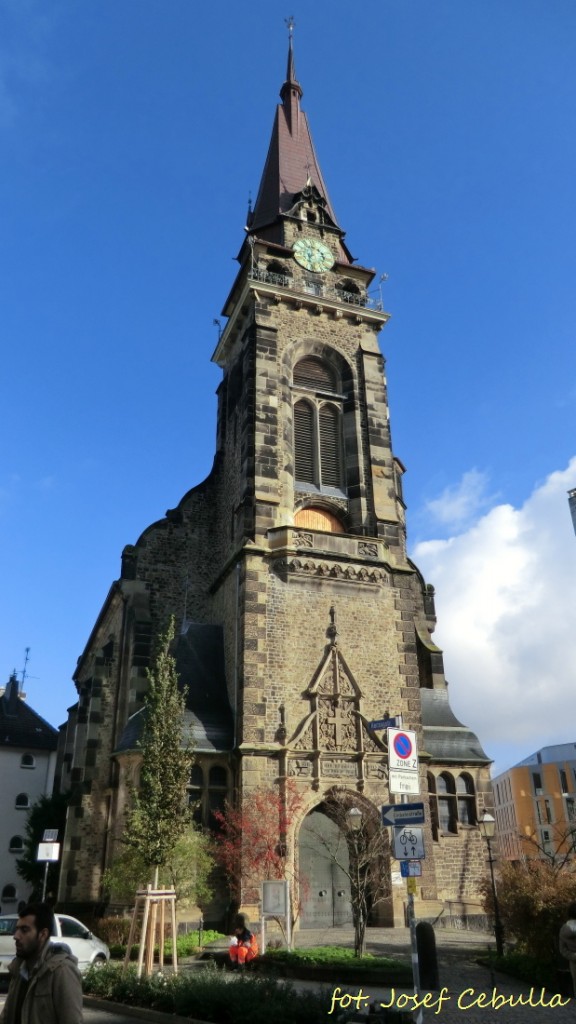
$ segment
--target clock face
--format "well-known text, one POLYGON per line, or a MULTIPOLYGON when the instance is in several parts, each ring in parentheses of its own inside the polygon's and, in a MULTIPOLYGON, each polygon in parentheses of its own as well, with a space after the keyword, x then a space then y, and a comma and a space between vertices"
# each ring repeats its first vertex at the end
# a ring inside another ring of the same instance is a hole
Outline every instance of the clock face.
POLYGON ((303 267, 308 270, 314 272, 320 272, 329 270, 334 265, 334 258, 332 253, 328 246, 316 239, 305 237, 296 241, 293 246, 293 250, 296 261, 303 267))

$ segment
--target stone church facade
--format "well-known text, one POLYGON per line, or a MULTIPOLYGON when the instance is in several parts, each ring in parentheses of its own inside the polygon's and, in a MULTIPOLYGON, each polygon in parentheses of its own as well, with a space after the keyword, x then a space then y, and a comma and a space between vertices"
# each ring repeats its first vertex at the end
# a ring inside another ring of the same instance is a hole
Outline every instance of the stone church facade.
MULTIPOLYGON (((384 361, 378 340, 389 316, 367 294, 374 272, 353 261, 328 196, 304 112, 290 44, 288 66, 260 188, 238 259, 240 267, 223 311, 227 319, 213 358, 221 368, 215 461, 211 475, 123 552, 121 577, 111 588, 74 675, 79 697, 65 731, 65 769, 72 790, 61 875, 60 904, 79 911, 102 901, 101 874, 111 860, 137 758, 139 720, 153 640, 174 614, 178 633, 175 652, 182 682, 188 686, 187 726, 198 756, 190 784, 198 818, 206 825, 225 798, 248 804, 254 790, 265 787, 283 794, 289 779, 302 796, 302 809, 285 839, 296 862, 309 816, 323 814, 325 797, 335 790, 374 821, 381 805, 390 802, 385 734, 371 729, 370 721, 402 713, 404 726, 419 733, 421 794, 426 806, 425 858, 415 905, 419 917, 481 914, 478 889, 486 864, 476 820, 492 803, 488 759, 475 735, 453 717, 440 652, 431 639, 435 624, 433 591, 407 556, 401 463, 392 454, 384 361)), ((302 924, 346 920, 344 882, 319 873, 302 894, 302 924)), ((383 867, 390 875, 390 898, 380 911, 381 922, 402 923, 406 889, 395 860, 386 856, 383 867)))

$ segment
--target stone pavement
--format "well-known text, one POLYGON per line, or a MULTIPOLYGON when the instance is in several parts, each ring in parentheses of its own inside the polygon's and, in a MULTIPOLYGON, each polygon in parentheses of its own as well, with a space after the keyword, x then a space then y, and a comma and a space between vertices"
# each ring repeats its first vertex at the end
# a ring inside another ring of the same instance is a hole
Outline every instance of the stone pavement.
MULTIPOLYGON (((561 1000, 528 985, 498 974, 492 976, 490 971, 476 964, 474 959, 493 946, 493 936, 483 933, 437 929, 436 936, 442 991, 429 995, 429 1006, 422 1011, 421 1018, 424 1022, 440 1021, 444 1024, 569 1024, 576 1024, 576 1001, 561 1000), (512 1000, 518 1005, 510 1006, 512 1000)), ((378 1006, 382 1002, 400 1007, 412 993, 406 990, 393 990, 372 985, 361 987, 339 982, 336 976, 332 985, 322 985, 309 981, 295 981, 287 983, 302 991, 321 988, 326 994, 326 1023, 331 1024, 329 1012, 334 1000, 348 997, 366 996, 378 1006)), ((367 947, 370 952, 406 958, 410 957, 410 939, 408 929, 369 929, 367 947)), ((136 1024, 152 1020, 174 1024, 176 1018, 157 1014, 149 1015, 136 1010, 126 1011, 118 1007, 111 1014, 100 1008, 86 1008, 84 1024, 136 1024)), ((297 933, 296 944, 301 947, 328 944, 350 946, 354 943, 351 928, 325 931, 305 931, 297 933)), ((237 976, 231 974, 226 976, 233 985, 237 976)), ((368 1005, 365 1000, 360 1000, 363 1008, 368 1005)), ((0 994, 0 1008, 4 999, 0 994)), ((415 1024, 419 1018, 414 1014, 415 1024)))
MULTIPOLYGON (((421 1017, 426 1022, 438 1021, 447 1024, 569 1024, 576 1024, 576 1002, 565 998, 553 1000, 551 995, 534 988, 530 999, 530 986, 480 966, 475 959, 494 947, 494 935, 480 932, 437 928, 435 929, 442 1000, 437 992, 430 995, 428 1008, 422 1010, 421 1017), (511 1007, 511 1000, 519 1004, 511 1007)), ((372 953, 410 959, 410 931, 404 928, 368 930, 367 950, 372 953)), ((344 946, 353 946, 353 929, 338 929, 330 931, 303 931, 298 933, 296 941, 297 946, 313 946, 327 943, 344 946)), ((411 993, 404 989, 393 992, 389 989, 371 985, 362 987, 362 993, 378 1006, 381 1002, 412 1010, 413 1003, 402 1004, 411 993)), ((361 988, 339 983, 335 977, 333 988, 328 990, 329 1011, 333 998, 346 994, 357 996, 361 988)), ((297 987, 318 987, 310 982, 297 982, 297 987)))

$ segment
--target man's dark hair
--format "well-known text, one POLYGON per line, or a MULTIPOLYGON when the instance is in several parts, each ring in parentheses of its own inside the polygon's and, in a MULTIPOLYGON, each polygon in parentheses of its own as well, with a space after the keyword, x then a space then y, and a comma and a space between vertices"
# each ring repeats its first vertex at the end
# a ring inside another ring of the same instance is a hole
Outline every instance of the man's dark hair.
POLYGON ((48 929, 49 935, 54 935, 56 931, 53 910, 49 904, 39 902, 25 905, 19 912, 20 918, 28 916, 32 916, 35 918, 36 928, 38 932, 44 929, 48 929))

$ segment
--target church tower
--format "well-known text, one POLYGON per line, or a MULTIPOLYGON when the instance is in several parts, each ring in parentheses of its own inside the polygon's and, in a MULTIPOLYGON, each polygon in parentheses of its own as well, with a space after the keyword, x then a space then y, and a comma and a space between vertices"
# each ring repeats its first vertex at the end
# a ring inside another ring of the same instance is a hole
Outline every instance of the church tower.
MULTIPOLYGON (((239 269, 223 311, 227 321, 212 359, 223 369, 218 395, 217 450, 212 474, 122 553, 122 576, 112 587, 74 676, 80 699, 68 722, 66 749, 72 792, 60 891, 60 903, 77 908, 100 901, 102 872, 112 856, 137 758, 137 741, 152 639, 174 613, 179 633, 175 652, 182 681, 189 688, 187 722, 198 755, 190 784, 199 822, 207 826, 225 798, 247 805, 256 790, 269 789, 284 799, 288 785, 299 795, 299 810, 284 837, 302 880, 301 926, 324 926, 349 920, 349 890, 311 837, 322 834, 324 845, 338 841, 338 826, 328 811, 332 793, 375 821, 381 805, 391 802, 385 734, 370 727, 372 721, 401 714, 404 727, 418 732, 420 752, 420 798, 425 804, 425 855, 416 904, 420 917, 478 914, 484 855, 476 820, 491 803, 488 759, 474 734, 455 719, 450 707, 441 653, 432 640, 435 620, 433 591, 407 556, 401 462, 392 454, 384 363, 378 338, 389 317, 368 293, 375 272, 354 261, 329 197, 304 110, 290 37, 288 62, 261 182, 238 258, 239 269)), ((403 923, 404 882, 388 848, 382 862, 390 893, 377 912, 380 923, 403 923)))

